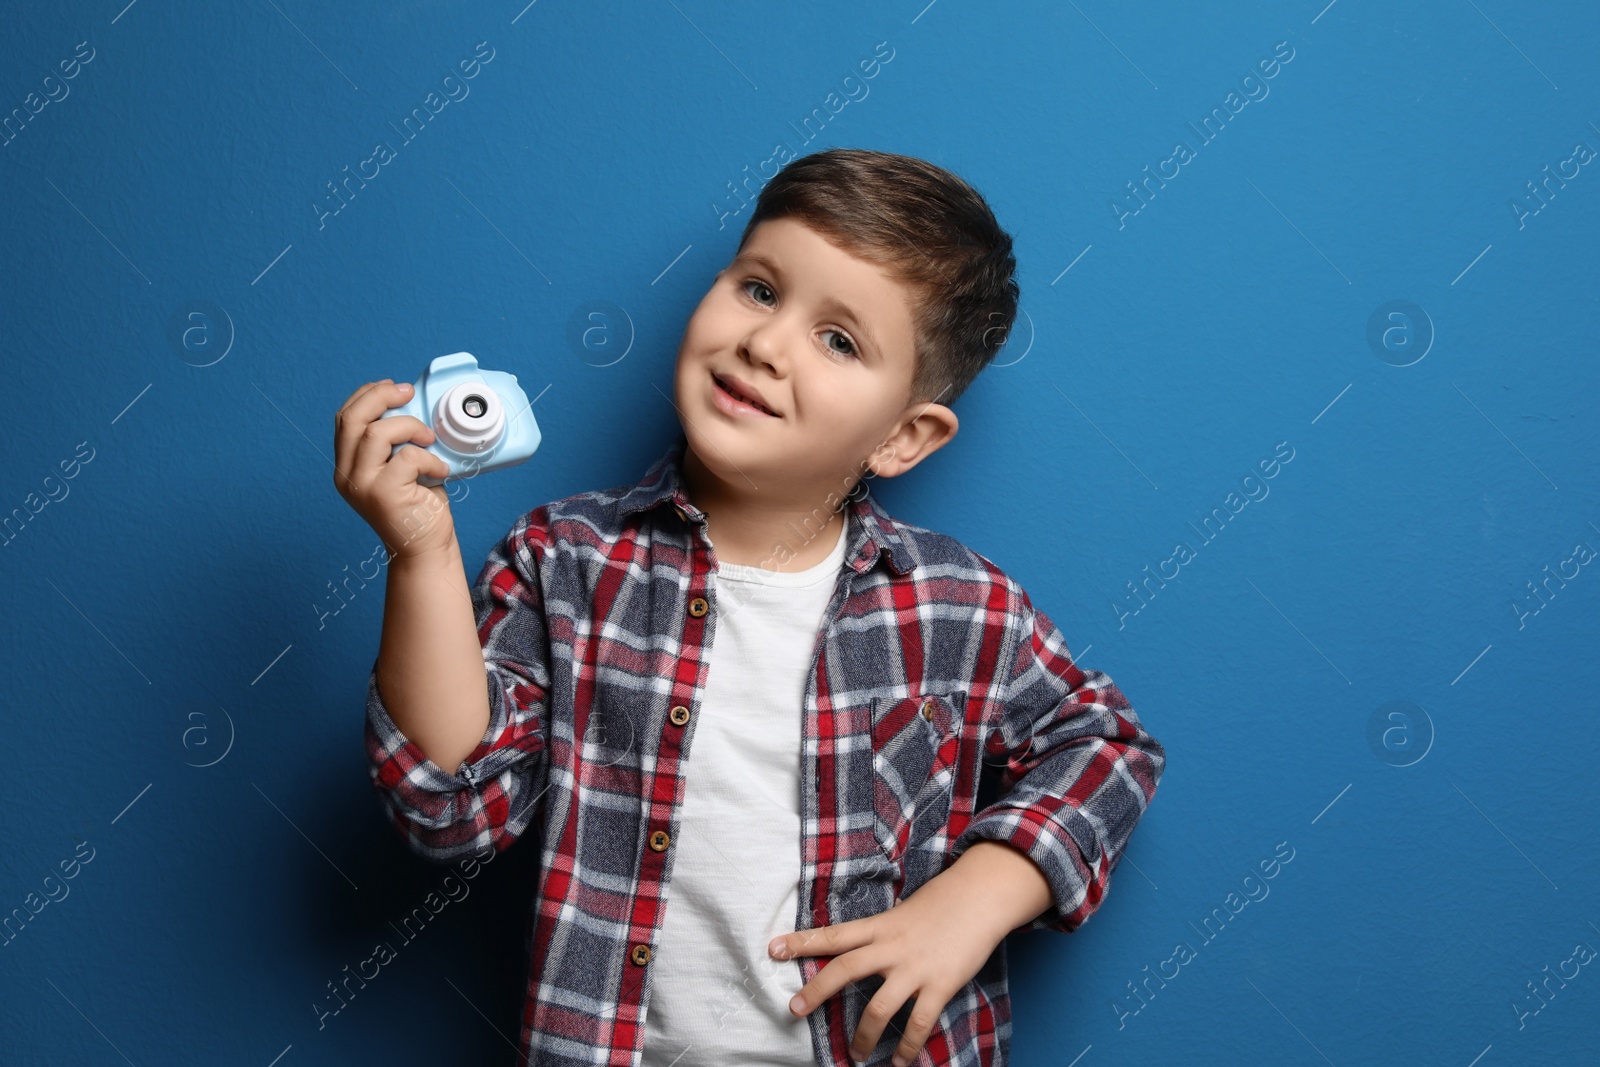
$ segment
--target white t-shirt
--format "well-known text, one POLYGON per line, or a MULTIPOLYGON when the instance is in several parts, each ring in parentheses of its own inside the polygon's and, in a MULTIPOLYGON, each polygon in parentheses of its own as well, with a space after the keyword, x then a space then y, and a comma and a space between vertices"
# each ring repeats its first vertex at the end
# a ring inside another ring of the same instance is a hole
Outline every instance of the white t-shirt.
POLYGON ((803 985, 799 959, 771 960, 765 948, 774 936, 795 931, 801 863, 800 760, 804 693, 823 614, 833 594, 846 547, 847 521, 830 556, 810 569, 788 573, 722 562, 715 573, 717 616, 704 695, 691 738, 680 824, 669 845, 675 852, 659 946, 652 956, 643 1058, 644 1067, 815 1067, 809 1019, 794 1017, 786 1005, 803 985))

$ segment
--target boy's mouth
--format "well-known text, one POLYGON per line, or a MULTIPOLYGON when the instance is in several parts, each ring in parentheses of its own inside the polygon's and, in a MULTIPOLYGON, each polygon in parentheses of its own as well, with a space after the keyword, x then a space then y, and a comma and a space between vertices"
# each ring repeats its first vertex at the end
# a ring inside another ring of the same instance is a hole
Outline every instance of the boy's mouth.
POLYGON ((738 403, 752 407, 773 417, 779 416, 756 396, 753 391, 742 386, 735 380, 724 378, 712 372, 712 377, 716 388, 738 403))

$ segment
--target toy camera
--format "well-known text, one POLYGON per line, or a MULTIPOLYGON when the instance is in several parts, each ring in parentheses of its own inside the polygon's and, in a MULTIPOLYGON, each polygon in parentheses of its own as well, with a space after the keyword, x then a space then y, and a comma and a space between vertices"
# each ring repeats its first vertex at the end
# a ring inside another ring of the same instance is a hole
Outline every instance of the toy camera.
MULTIPOLYGON (((541 444, 541 434, 527 398, 514 375, 502 371, 480 370, 475 357, 466 351, 434 358, 415 384, 411 401, 388 411, 381 418, 410 414, 431 426, 437 438, 425 449, 445 459, 450 466, 449 478, 463 478, 527 461, 541 444)), ((418 483, 434 487, 443 483, 444 479, 421 473, 418 483)), ((391 454, 404 447, 423 447, 409 442, 396 445, 391 454)))

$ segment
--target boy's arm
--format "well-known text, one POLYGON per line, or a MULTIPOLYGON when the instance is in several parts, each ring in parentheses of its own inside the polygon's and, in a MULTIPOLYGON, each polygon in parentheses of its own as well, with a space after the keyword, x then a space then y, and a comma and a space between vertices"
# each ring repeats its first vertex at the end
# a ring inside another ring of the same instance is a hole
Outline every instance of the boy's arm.
POLYGON ((457 768, 483 736, 490 719, 488 691, 479 682, 485 670, 460 548, 453 537, 445 549, 422 556, 398 555, 389 563, 379 655, 374 666, 374 684, 388 696, 384 706, 395 726, 439 767, 457 768))
POLYGON ((391 820, 415 853, 443 863, 492 847, 503 851, 525 830, 547 785, 549 655, 538 559, 544 548, 547 512, 542 508, 520 518, 490 554, 469 594, 457 550, 451 563, 420 564, 394 559, 388 578, 382 645, 369 679, 365 739, 370 777, 391 820))
POLYGON ((1076 930, 1098 908, 1134 828, 1153 797, 1165 765, 1165 750, 1143 727, 1128 701, 1108 676, 1095 670, 1083 671, 1073 663, 1062 634, 1046 614, 1034 609, 1026 593, 1013 584, 1010 608, 1018 634, 1006 672, 1001 720, 987 740, 987 760, 998 765, 1000 798, 980 811, 949 848, 946 870, 975 842, 988 839, 1007 843, 1030 858, 1050 885, 1050 908, 1014 929, 1076 930))

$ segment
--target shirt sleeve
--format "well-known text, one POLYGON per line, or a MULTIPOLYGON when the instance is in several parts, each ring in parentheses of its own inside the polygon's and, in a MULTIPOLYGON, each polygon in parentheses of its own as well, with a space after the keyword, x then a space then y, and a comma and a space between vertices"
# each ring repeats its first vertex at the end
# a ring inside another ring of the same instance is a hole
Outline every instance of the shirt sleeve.
POLYGON ((1015 930, 1050 929, 1070 934, 1083 924, 1102 902, 1116 866, 1140 817, 1154 796, 1165 762, 1164 748, 1145 729, 1121 691, 1104 672, 1082 670, 1073 662, 1062 634, 1046 614, 1035 610, 1025 592, 1013 585, 1014 656, 1009 659, 1000 721, 987 737, 985 761, 999 772, 999 798, 978 812, 950 848, 949 864, 978 839, 1004 841, 1028 855, 1047 877, 1052 895, 1052 907, 1015 930))
POLYGON ((525 831, 548 784, 548 733, 549 649, 539 565, 547 533, 547 511, 542 507, 520 518, 502 541, 492 548, 471 592, 485 671, 491 718, 484 737, 458 768, 448 771, 431 761, 394 723, 377 686, 376 658, 369 678, 364 736, 369 776, 388 817, 414 853, 443 864, 489 849, 504 850, 525 831))

